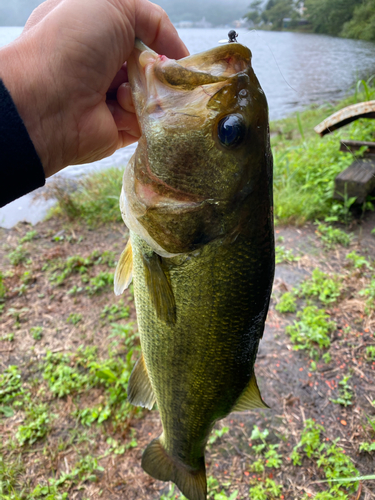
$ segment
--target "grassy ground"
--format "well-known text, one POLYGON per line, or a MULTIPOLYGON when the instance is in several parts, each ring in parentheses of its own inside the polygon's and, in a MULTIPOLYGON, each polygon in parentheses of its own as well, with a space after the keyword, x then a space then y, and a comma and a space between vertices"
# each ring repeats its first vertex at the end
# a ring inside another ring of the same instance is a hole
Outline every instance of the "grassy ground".
MULTIPOLYGON (((327 193, 331 192, 336 160, 342 165, 353 160, 337 153, 339 132, 331 139, 316 139, 309 129, 327 115, 327 109, 316 109, 271 125, 275 153, 276 213, 279 222, 285 223, 277 227, 277 270, 271 307, 255 370, 264 398, 272 409, 233 414, 216 425, 206 453, 210 500, 265 499, 367 500, 375 498, 374 464, 375 450, 375 253, 375 214, 368 212, 360 219, 352 219, 348 205, 334 205, 327 193), (314 221, 315 217, 346 220, 347 226, 308 222, 303 227, 289 226, 285 222, 314 221)), ((23 223, 10 230, 1 230, 0 266, 0 423, 2 439, 0 453, 0 498, 12 500, 121 499, 163 500, 182 497, 177 490, 144 474, 140 466, 140 456, 147 443, 161 432, 157 411, 138 410, 126 402, 127 379, 140 352, 132 290, 117 299, 112 292, 114 266, 126 242, 127 230, 119 220, 117 199, 122 174, 114 169, 81 182, 72 194, 56 185, 60 206, 51 219, 33 228, 23 223)), ((348 135, 369 138, 372 133, 367 121, 347 128, 348 135)))

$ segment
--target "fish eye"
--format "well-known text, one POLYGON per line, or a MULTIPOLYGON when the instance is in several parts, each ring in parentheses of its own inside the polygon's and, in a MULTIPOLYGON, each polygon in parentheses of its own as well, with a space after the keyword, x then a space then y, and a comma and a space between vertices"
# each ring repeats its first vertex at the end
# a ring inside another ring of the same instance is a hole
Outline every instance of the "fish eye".
POLYGON ((242 118, 238 115, 228 115, 220 120, 218 127, 218 136, 219 140, 223 146, 230 148, 237 146, 242 142, 245 136, 246 132, 246 126, 242 118))

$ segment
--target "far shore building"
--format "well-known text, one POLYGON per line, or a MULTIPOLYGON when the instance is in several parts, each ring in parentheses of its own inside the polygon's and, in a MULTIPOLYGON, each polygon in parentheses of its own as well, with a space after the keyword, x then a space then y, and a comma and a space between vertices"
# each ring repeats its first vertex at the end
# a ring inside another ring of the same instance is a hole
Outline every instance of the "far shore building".
POLYGON ((200 28, 207 29, 212 27, 212 23, 208 22, 204 16, 202 19, 194 24, 195 27, 200 28))
POLYGON ((192 28, 194 26, 194 22, 192 21, 181 21, 173 24, 177 28, 192 28))

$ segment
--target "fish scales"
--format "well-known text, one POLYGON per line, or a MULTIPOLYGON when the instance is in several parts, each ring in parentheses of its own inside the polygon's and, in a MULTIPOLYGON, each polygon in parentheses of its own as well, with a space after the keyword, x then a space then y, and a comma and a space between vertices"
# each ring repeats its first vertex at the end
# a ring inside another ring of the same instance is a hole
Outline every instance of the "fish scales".
POLYGON ((115 294, 121 294, 133 277, 135 301, 142 352, 129 380, 128 397, 130 402, 150 409, 157 403, 163 427, 163 434, 149 444, 142 457, 142 468, 155 478, 175 483, 189 500, 206 500, 207 494, 204 453, 209 435, 215 422, 232 412, 266 407, 260 395, 254 372, 254 364, 268 309, 274 272, 274 244, 272 210, 272 157, 269 144, 268 115, 266 99, 251 67, 251 52, 245 46, 235 43, 177 61, 158 55, 137 41, 138 48, 127 63, 137 115, 142 131, 137 149, 125 170, 120 205, 123 218, 130 231, 130 238, 115 271, 115 294))
POLYGON ((263 332, 263 324, 268 305, 269 291, 259 284, 269 272, 268 265, 253 267, 251 243, 239 237, 235 243, 224 245, 219 241, 206 245, 197 257, 180 262, 179 257, 168 259, 165 269, 170 280, 176 301, 176 323, 171 326, 160 323, 148 294, 140 252, 145 248, 144 242, 133 236, 133 274, 135 297, 143 353, 157 401, 163 401, 163 405, 159 408, 163 425, 165 448, 172 456, 176 455, 193 468, 201 461, 209 431, 215 421, 227 415, 249 382, 252 373, 250 368, 255 358, 259 340, 263 332), (181 380, 192 381, 182 387, 171 375, 176 373, 181 380), (175 421, 187 424, 175 426, 175 421), (249 317, 258 319, 255 323, 249 317), (222 363, 227 367, 224 373, 222 363))

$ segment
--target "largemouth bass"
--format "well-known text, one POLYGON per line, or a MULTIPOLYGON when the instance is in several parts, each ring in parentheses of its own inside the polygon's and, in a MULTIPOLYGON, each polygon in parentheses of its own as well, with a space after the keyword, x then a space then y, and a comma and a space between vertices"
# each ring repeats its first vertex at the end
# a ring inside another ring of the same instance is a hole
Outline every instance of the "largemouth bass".
POLYGON ((115 293, 119 294, 133 281, 142 352, 129 380, 128 397, 130 402, 151 409, 157 401, 163 427, 163 435, 149 444, 142 457, 142 468, 154 478, 173 481, 189 500, 205 500, 207 493, 204 452, 213 423, 233 412, 266 406, 260 395, 254 373, 254 364, 268 309, 274 271, 274 246, 272 204, 272 159, 269 142, 268 113, 266 98, 252 69, 250 49, 238 43, 232 43, 176 61, 161 56, 139 43, 127 65, 137 114, 142 132, 136 151, 125 170, 120 203, 123 218, 130 231, 130 239, 120 258, 115 275, 115 293))

